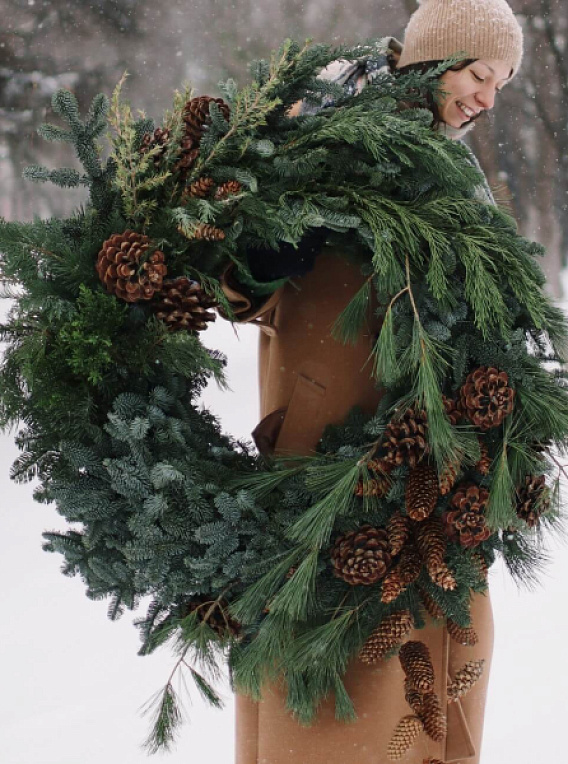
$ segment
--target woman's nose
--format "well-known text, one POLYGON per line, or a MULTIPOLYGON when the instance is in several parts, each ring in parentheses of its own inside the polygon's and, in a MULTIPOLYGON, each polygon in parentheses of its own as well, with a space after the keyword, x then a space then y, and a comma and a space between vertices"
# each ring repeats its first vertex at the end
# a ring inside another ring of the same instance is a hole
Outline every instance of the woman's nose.
POLYGON ((479 91, 476 95, 476 99, 481 107, 488 110, 493 108, 495 101, 495 89, 491 85, 479 91))

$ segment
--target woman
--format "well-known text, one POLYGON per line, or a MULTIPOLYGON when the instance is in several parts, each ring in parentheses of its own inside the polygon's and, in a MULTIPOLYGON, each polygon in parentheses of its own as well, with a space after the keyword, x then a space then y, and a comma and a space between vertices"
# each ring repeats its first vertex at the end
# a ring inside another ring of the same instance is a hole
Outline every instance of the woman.
MULTIPOLYGON (((235 280, 231 269, 225 273, 224 288, 239 321, 256 322, 261 328, 259 367, 261 421, 253 433, 260 452, 307 454, 315 448, 326 424, 341 422, 355 404, 371 415, 381 396, 364 368, 378 327, 372 310, 356 347, 339 344, 330 337, 330 325, 363 282, 358 266, 330 247, 321 246, 321 233, 304 240, 298 251, 284 244, 278 253, 251 253, 249 265, 257 281, 269 281, 289 275, 295 278, 259 305, 235 280)), ((393 38, 385 41, 385 56, 371 61, 337 62, 322 74, 345 86, 348 92, 358 92, 379 72, 405 72, 410 67, 423 69, 460 52, 464 61, 441 75, 443 93, 438 103, 431 104, 435 128, 454 140, 460 138, 480 115, 493 107, 496 95, 518 71, 522 55, 522 32, 506 0, 426 0, 412 17, 406 29, 404 47, 393 38)), ((402 670, 397 660, 387 660, 371 668, 355 660, 345 678, 359 718, 352 725, 335 722, 333 701, 324 702, 314 727, 301 728, 286 710, 284 689, 278 685, 266 686, 260 704, 241 696, 237 698, 237 764, 379 764, 386 761, 387 744, 398 721, 410 712, 404 697, 402 670)), ((448 712, 448 733, 444 741, 436 743, 423 734, 402 761, 418 764, 431 759, 479 763, 485 701, 493 639, 492 613, 488 596, 476 595, 471 604, 473 623, 480 640, 474 647, 452 643, 446 629, 431 623, 411 637, 427 643, 436 669, 437 692, 448 712), (470 660, 486 659, 483 677, 461 702, 446 704, 446 678, 470 660)), ((493 200, 487 186, 481 192, 487 200, 493 200)))

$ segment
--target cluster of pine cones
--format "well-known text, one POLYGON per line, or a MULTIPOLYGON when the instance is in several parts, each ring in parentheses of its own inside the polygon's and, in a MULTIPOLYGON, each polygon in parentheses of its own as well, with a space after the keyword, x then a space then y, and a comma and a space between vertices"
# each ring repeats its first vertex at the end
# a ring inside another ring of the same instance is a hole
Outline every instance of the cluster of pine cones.
MULTIPOLYGON (((447 721, 440 699, 434 690, 435 681, 434 668, 428 648, 423 642, 415 640, 405 641, 414 627, 411 611, 405 610, 392 614, 383 620, 366 641, 359 654, 360 660, 367 664, 373 665, 395 650, 399 650, 398 656, 405 678, 404 684, 405 698, 413 713, 402 718, 393 734, 388 747, 387 755, 390 760, 398 760, 406 754, 423 730, 436 743, 444 740, 447 733, 447 721)), ((455 702, 466 694, 483 674, 484 660, 474 660, 466 663, 447 685, 447 702, 455 702)), ((428 611, 433 607, 437 616, 443 617, 440 608, 430 599, 428 611)), ((450 636, 459 641, 464 638, 448 625, 450 636)), ((477 641, 473 639, 466 643, 472 645, 477 641)), ((468 630, 475 635, 473 628, 468 630)))
POLYGON ((108 292, 129 303, 147 301, 159 319, 163 321, 170 330, 201 331, 216 317, 212 310, 217 304, 214 298, 207 294, 198 282, 182 277, 171 280, 166 280, 167 270, 164 252, 151 249, 149 237, 131 230, 127 230, 119 234, 114 234, 104 242, 98 256, 96 269, 99 277, 108 292))
MULTIPOLYGON (((489 537, 490 531, 485 521, 485 512, 489 496, 488 491, 473 481, 463 482, 455 487, 461 468, 459 463, 447 464, 440 474, 431 462, 426 412, 415 405, 392 419, 387 425, 373 456, 366 464, 370 476, 359 481, 355 490, 356 496, 381 498, 388 494, 391 484, 390 475, 395 467, 406 465, 409 469, 406 491, 406 511, 409 518, 418 523, 424 522, 432 515, 440 497, 448 495, 455 489, 449 508, 442 516, 445 532, 449 539, 467 548, 478 546, 489 537)), ((443 397, 444 407, 451 424, 455 426, 466 420, 483 432, 500 426, 513 409, 514 393, 506 373, 493 367, 479 367, 469 374, 456 400, 443 397)), ((517 515, 531 527, 538 525, 540 516, 548 510, 550 504, 544 476, 528 475, 524 485, 517 488, 517 515)), ((492 461, 483 437, 479 436, 480 457, 475 470, 482 476, 488 476, 492 461)))
MULTIPOLYGON (((402 718, 394 731, 387 749, 387 758, 394 761, 401 759, 410 749, 423 730, 435 742, 442 742, 447 736, 447 719, 440 700, 434 689, 435 680, 434 669, 428 648, 422 641, 409 640, 403 644, 399 652, 399 661, 405 676, 404 687, 406 700, 413 712, 402 718)), ((465 695, 479 679, 483 672, 484 660, 468 661, 447 685, 447 702, 454 702, 465 695)))
MULTIPOLYGON (((152 248, 148 237, 131 229, 113 235, 103 243, 97 259, 97 274, 108 292, 129 303, 147 301, 157 317, 172 331, 201 331, 216 317, 213 309, 218 306, 216 300, 204 290, 198 282, 182 276, 174 279, 166 279, 167 272, 166 257, 162 251, 152 248)), ((184 131, 173 170, 183 185, 199 155, 201 140, 211 122, 210 106, 214 102, 227 122, 230 117, 229 107, 222 99, 200 96, 187 101, 183 111, 184 131)), ((233 179, 217 185, 211 177, 201 177, 184 188, 181 200, 211 196, 216 201, 222 201, 240 192, 241 184, 233 179)), ((154 149, 154 161, 157 167, 165 155, 171 140, 171 130, 161 127, 144 136, 139 150, 143 155, 154 149)), ((207 223, 199 223, 192 233, 192 239, 206 241, 222 241, 225 237, 223 230, 207 223)))

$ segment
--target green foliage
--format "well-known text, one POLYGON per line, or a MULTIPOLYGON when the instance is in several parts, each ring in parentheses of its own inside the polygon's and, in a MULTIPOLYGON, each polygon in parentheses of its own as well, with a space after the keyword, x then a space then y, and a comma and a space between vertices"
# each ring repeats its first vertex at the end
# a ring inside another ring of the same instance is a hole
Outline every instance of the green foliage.
POLYGON ((105 371, 115 360, 112 355, 113 341, 125 322, 127 308, 119 303, 113 298, 100 292, 92 292, 82 284, 76 305, 77 309, 76 316, 63 326, 57 339, 70 367, 77 376, 84 378, 91 384, 95 385, 101 382, 105 371))

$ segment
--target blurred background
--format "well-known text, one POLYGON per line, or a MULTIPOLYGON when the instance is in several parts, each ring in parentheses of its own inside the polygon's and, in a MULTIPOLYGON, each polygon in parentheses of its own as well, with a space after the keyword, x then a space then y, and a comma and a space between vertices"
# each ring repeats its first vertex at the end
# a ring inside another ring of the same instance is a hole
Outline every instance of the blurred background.
MULTIPOLYGON (((123 96, 158 123, 178 87, 189 80, 198 94, 217 95, 216 82, 231 76, 244 83, 249 60, 265 56, 286 37, 342 44, 390 35, 402 39, 402 31, 417 4, 414 0, 360 0, 348 4, 333 0, 117 0, 0 0, 0 217, 22 220, 68 213, 85 198, 80 193, 22 181, 22 168, 35 163, 54 168, 76 164, 67 147, 42 141, 34 132, 40 123, 51 120, 50 97, 59 87, 71 88, 85 109, 96 92, 111 93, 125 69, 130 74, 123 96)), ((166 682, 173 660, 166 650, 149 658, 137 658, 138 638, 128 615, 117 624, 106 621, 106 604, 87 601, 82 582, 61 577, 58 558, 41 552, 41 531, 65 526, 53 509, 32 504, 31 487, 10 485, 8 469, 16 455, 11 433, 0 438, 0 510, 2 606, 0 616, 0 758, 3 764, 137 764, 149 760, 141 747, 149 722, 139 716, 138 707, 166 682)), ((545 269, 551 294, 563 299, 564 268, 568 252, 568 4, 563 0, 510 0, 525 29, 526 53, 520 74, 504 91, 491 114, 480 120, 469 139, 501 201, 510 205, 523 234, 546 245, 545 269)), ((531 764, 535 761, 566 761, 564 709, 568 659, 563 640, 568 620, 560 604, 568 571, 564 546, 553 550, 542 590, 519 594, 498 565, 490 573, 497 630, 482 764, 531 764)), ((236 331, 223 321, 208 331, 206 344, 228 353, 230 394, 209 388, 204 399, 231 434, 247 439, 257 420, 256 329, 247 326, 236 331)), ((197 700, 187 709, 193 723, 185 729, 174 752, 158 758, 171 764, 192 763, 233 764, 231 695, 226 690, 227 711, 208 710, 197 700)))

